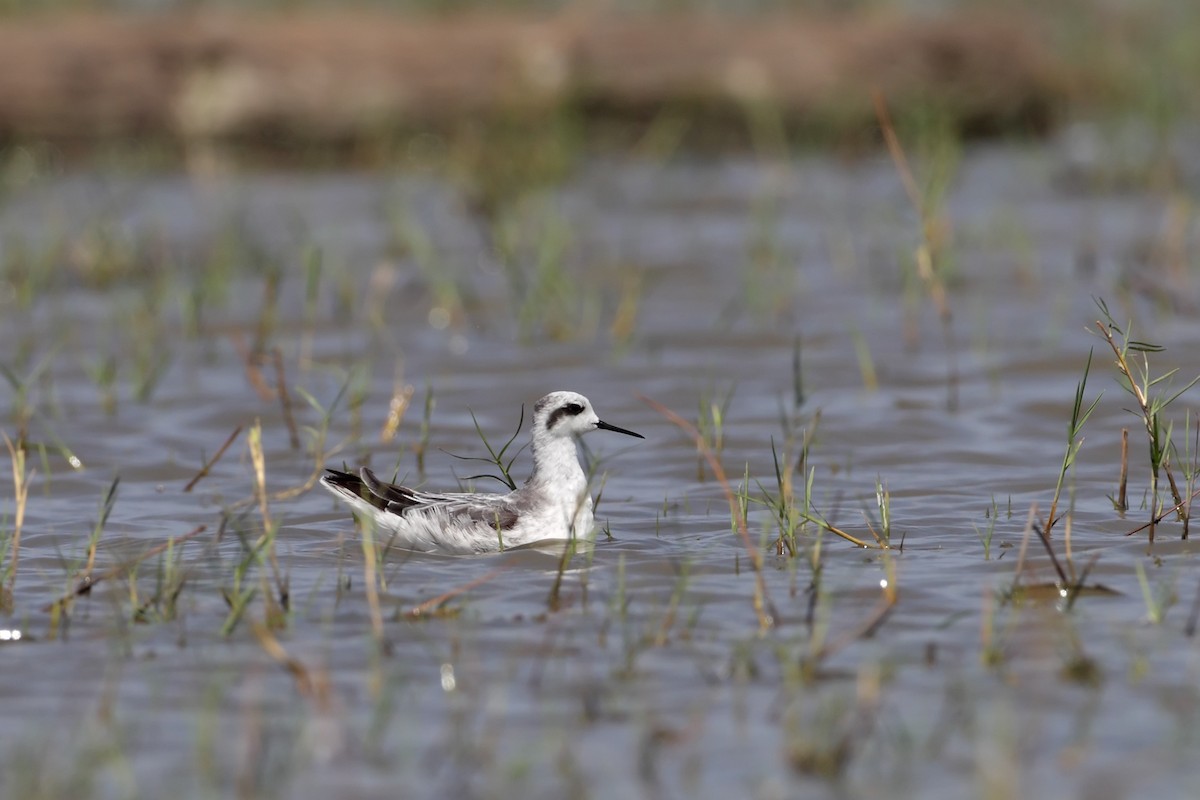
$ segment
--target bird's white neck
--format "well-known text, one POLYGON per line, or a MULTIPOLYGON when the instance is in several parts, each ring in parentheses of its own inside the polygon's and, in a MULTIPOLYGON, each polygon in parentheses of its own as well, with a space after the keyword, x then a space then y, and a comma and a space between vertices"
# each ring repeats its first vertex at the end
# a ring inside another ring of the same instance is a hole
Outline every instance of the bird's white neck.
POLYGON ((532 449, 534 465, 533 472, 529 480, 529 484, 573 494, 577 497, 587 489, 587 479, 579 463, 576 441, 570 437, 556 437, 540 442, 534 442, 532 449))

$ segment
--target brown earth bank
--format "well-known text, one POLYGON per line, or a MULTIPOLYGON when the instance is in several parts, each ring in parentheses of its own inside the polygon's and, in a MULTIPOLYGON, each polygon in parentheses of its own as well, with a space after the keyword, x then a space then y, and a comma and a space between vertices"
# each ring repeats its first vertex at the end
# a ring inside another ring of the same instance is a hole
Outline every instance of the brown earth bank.
POLYGON ((835 135, 873 123, 872 91, 879 90, 895 110, 933 109, 965 133, 1043 129, 1053 118, 1071 78, 1028 15, 968 12, 922 17, 889 12, 736 17, 699 14, 623 15, 570 9, 550 17, 477 11, 448 16, 400 16, 362 10, 349 15, 314 11, 252 15, 231 13, 69 14, 0 19, 0 136, 8 142, 41 139, 70 143, 152 136, 174 142, 337 143, 431 129, 519 113, 569 108, 583 120, 621 120, 643 125, 668 111, 687 115, 694 130, 729 122, 741 126, 761 111, 791 127, 835 135))

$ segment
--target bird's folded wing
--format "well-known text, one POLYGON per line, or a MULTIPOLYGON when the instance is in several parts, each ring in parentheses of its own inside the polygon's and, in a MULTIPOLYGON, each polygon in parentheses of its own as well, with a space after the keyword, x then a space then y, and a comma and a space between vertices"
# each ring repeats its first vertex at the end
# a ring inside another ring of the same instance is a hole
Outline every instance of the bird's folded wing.
POLYGON ((468 493, 441 493, 425 492, 381 481, 367 468, 363 467, 360 472, 363 483, 388 511, 401 515, 435 509, 452 520, 485 524, 503 530, 511 529, 518 521, 518 513, 514 506, 501 496, 486 496, 468 493))

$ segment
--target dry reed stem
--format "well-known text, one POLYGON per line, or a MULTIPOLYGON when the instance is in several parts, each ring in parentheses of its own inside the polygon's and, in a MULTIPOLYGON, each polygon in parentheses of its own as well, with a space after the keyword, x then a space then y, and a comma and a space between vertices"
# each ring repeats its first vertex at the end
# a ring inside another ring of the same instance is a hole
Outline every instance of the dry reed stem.
POLYGON ((947 405, 950 411, 956 410, 958 403, 958 372, 951 326, 952 314, 944 282, 939 278, 934 268, 934 257, 938 249, 937 219, 933 217, 927 204, 918 187, 905 152, 896 133, 883 93, 876 87, 872 92, 872 101, 887 149, 907 194, 921 221, 921 243, 916 250, 915 257, 918 275, 933 300, 941 322, 948 363, 947 388, 948 392, 947 405))
MULTIPOLYGON (((268 494, 267 498, 272 502, 276 502, 293 499, 311 490, 318 482, 325 469, 322 465, 343 449, 341 444, 323 453, 316 461, 312 472, 304 483, 268 494)), ((241 509, 259 502, 257 491, 253 496, 243 498, 230 504, 226 509, 230 511, 241 509)))
POLYGON ((1023 571, 1027 552, 1029 539, 1034 529, 1037 516, 1037 504, 1033 503, 1030 507, 1024 529, 1022 534, 1021 545, 1018 552, 1018 557, 1013 579, 1013 586, 1015 587, 1023 571))
POLYGON ((364 557, 364 581, 369 613, 374 640, 378 643, 382 643, 384 639, 383 620, 378 588, 378 582, 376 566, 376 550, 374 540, 374 524, 370 519, 364 519, 360 541, 364 557))
POLYGON ((916 255, 918 274, 929 290, 943 322, 947 322, 951 316, 947 294, 944 285, 937 276, 933 268, 933 257, 935 250, 933 231, 934 221, 914 178, 908 159, 897 135, 883 94, 877 89, 873 89, 872 98, 877 118, 890 156, 898 173, 906 193, 921 221, 922 229, 922 244, 918 249, 916 255))
POLYGON ((241 433, 243 427, 240 423, 231 433, 212 458, 202 465, 200 470, 188 483, 183 490, 184 493, 189 493, 199 481, 206 477, 209 473, 211 469, 220 459, 241 433))
POLYGON ((265 460, 261 438, 262 432, 260 420, 256 419, 249 432, 248 445, 255 476, 255 497, 258 502, 263 524, 264 536, 271 530, 271 523, 265 477, 265 460))
POLYGON ((1044 526, 1035 523, 1032 528, 1038 536, 1044 547, 1049 557, 1053 567, 1059 578, 1061 586, 1069 586, 1071 583, 1057 556, 1054 551, 1053 546, 1044 526))
MULTIPOLYGON (((564 577, 567 566, 576 553, 578 541, 576 538, 569 539, 558 560, 555 577, 547 597, 547 605, 550 611, 557 611, 562 608, 561 593, 564 577)), ((580 498, 575 513, 577 514, 586 496, 586 492, 580 498)), ((603 491, 604 483, 603 480, 597 497, 596 506, 603 491)), ((572 527, 572 534, 574 537, 574 531, 572 527)))
POLYGON ((1070 580, 1068 585, 1074 585, 1078 583, 1077 576, 1073 561, 1072 548, 1072 541, 1073 519, 1072 515, 1067 515, 1064 524, 1064 537, 1065 559, 1067 572, 1070 573, 1070 580))
POLYGON ((28 476, 26 472, 26 452, 24 443, 20 438, 15 446, 6 433, 0 431, 10 455, 13 479, 15 508, 14 517, 14 529, 11 540, 11 556, 9 565, 10 575, 7 589, 10 597, 16 581, 21 536, 28 495, 28 476))
POLYGON ((910 201, 924 223, 927 217, 923 199, 918 188, 905 153, 896 134, 884 96, 878 88, 873 88, 872 93, 872 101, 885 143, 906 193, 910 201))
POLYGON ((501 564, 481 576, 415 606, 406 613, 406 617, 413 619, 421 618, 451 599, 491 580, 512 566, 512 561, 501 564))
MULTIPOLYGON (((1082 570, 1076 575, 1073 564, 1067 563, 1072 573, 1072 580, 1065 598, 1065 610, 1070 611, 1073 607, 1075 602, 1079 595, 1085 587, 1085 582, 1088 576, 1100 559, 1101 553, 1094 553, 1082 570)), ((1102 585, 1097 584, 1096 589, 1105 589, 1102 585)))
MULTIPOLYGON (((259 540, 260 545, 269 537, 268 561, 270 565, 272 575, 281 603, 286 606, 287 589, 281 573, 276 551, 272 520, 269 511, 269 494, 266 487, 265 470, 265 456, 262 445, 262 429, 260 420, 256 419, 248 434, 248 445, 255 474, 255 495, 259 502, 259 508, 263 523, 263 533, 259 540)), ((264 577, 264 601, 267 605, 268 614, 274 612, 274 596, 265 590, 265 574, 264 577)))
POLYGON ((819 526, 839 537, 859 547, 866 549, 890 549, 890 546, 879 541, 876 535, 877 543, 873 545, 848 533, 841 529, 822 519, 812 518, 819 526))
POLYGON ((1187 539, 1187 517, 1185 509, 1185 504, 1179 502, 1182 498, 1172 471, 1169 468, 1169 461, 1165 461, 1164 465, 1172 496, 1177 502, 1175 509, 1179 521, 1183 523, 1184 531, 1182 538, 1187 539))
POLYGON ((253 618, 250 622, 252 631, 265 653, 292 675, 298 691, 301 695, 314 701, 320 710, 325 710, 328 705, 330 688, 327 676, 318 677, 298 659, 291 655, 287 651, 267 626, 253 618))
POLYGON ((43 612, 51 612, 57 608, 62 609, 77 597, 87 593, 99 583, 123 573, 147 559, 164 551, 169 548, 187 541, 197 536, 207 530, 207 525, 202 524, 187 533, 173 538, 144 552, 131 561, 117 565, 94 577, 87 575, 80 579, 75 589, 43 607, 43 612))
POLYGON ((774 627, 778 614, 769 596, 763 572, 763 555, 755 546, 749 535, 745 517, 740 508, 722 465, 695 426, 667 407, 648 397, 638 394, 638 398, 657 411, 687 434, 694 442, 713 472, 726 497, 731 512, 737 523, 739 533, 752 564, 756 582, 754 606, 761 631, 774 627))
POLYGON ((250 351, 247 346, 244 338, 240 332, 235 332, 229 337, 243 363, 248 381, 263 402, 270 402, 275 399, 275 391, 271 389, 263 375, 261 367, 258 361, 258 356, 250 351))
POLYGON ((1200 496, 1200 488, 1198 488, 1187 497, 1181 499, 1170 507, 1163 510, 1160 514, 1141 526, 1132 530, 1124 535, 1128 536, 1134 535, 1162 522, 1171 514, 1177 511, 1186 504, 1200 496))
POLYGON ((835 641, 821 647, 815 656, 818 661, 827 659, 859 639, 871 636, 889 617, 898 602, 898 595, 895 584, 895 567, 889 558, 887 570, 886 584, 883 588, 883 594, 872 613, 854 629, 844 634, 835 641))
POLYGON ((995 603, 995 594, 986 584, 982 584, 982 590, 983 596, 981 614, 981 626, 980 635, 981 653, 986 653, 992 650, 993 643, 995 636, 993 607, 995 603))
POLYGON ((873 545, 864 540, 860 539, 833 525, 826 520, 812 515, 805 515, 804 519, 811 521, 828 532, 861 548, 866 549, 891 549, 890 546, 882 542, 874 531, 871 531, 877 543, 873 545))
POLYGON ((387 443, 393 441, 410 405, 416 389, 412 384, 400 385, 398 380, 389 403, 387 419, 380 433, 380 442, 387 443))

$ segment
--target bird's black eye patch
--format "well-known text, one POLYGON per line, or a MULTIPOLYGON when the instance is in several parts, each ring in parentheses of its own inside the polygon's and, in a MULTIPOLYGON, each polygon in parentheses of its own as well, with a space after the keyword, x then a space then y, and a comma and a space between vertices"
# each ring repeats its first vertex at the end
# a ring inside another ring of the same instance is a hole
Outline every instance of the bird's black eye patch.
POLYGON ((558 423, 560 419, 566 416, 576 416, 580 414, 585 410, 582 404, 571 402, 557 408, 552 412, 547 420, 547 429, 552 429, 558 423))

